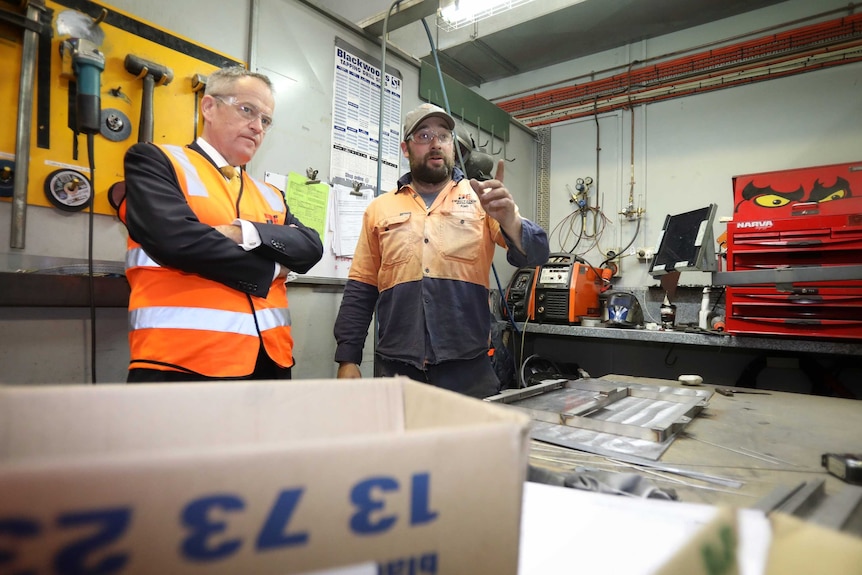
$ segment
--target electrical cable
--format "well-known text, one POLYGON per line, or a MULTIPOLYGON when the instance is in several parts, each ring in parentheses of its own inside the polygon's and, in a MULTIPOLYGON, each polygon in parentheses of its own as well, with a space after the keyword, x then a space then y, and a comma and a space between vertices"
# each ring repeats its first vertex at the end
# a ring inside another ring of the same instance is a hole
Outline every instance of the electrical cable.
POLYGON ((643 306, 641 306, 644 314, 645 314, 646 318, 652 323, 660 325, 660 322, 656 321, 654 317, 652 315, 649 310, 649 306, 646 305, 645 301, 643 306))
POLYGON ((639 231, 641 223, 641 218, 637 216, 636 230, 632 238, 629 242, 621 251, 621 255, 623 254, 633 245, 637 238, 639 231))
POLYGON ((617 254, 604 260, 599 266, 602 267, 613 259, 617 257, 624 257, 623 255, 634 243, 637 238, 638 233, 640 228, 641 220, 639 216, 636 220, 636 230, 632 238, 626 246, 617 254))
MULTIPOLYGON (((446 112, 451 116, 451 109, 439 61, 437 48, 426 20, 422 17, 421 21, 426 33, 434 60, 441 91, 446 112)), ((498 289, 501 295, 502 301, 506 308, 508 319, 517 333, 519 330, 514 320, 513 313, 509 307, 505 297, 505 293, 502 289, 501 283, 493 260, 491 266, 498 289)), ((459 146, 456 141, 454 147, 457 155, 461 170, 465 178, 467 173, 464 160, 459 146)))
POLYGON ((519 371, 519 380, 520 388, 527 388, 526 380, 524 376, 524 371, 528 363, 532 360, 539 357, 537 354, 533 354, 524 360, 521 364, 519 371))
MULTIPOLYGON (((529 321, 529 316, 527 315, 524 320, 524 329, 518 333, 520 334, 520 345, 516 346, 516 351, 513 355, 513 361, 516 366, 521 364, 520 360, 523 358, 525 341, 526 339, 527 325, 529 321)), ((523 384, 523 377, 519 372, 518 379, 518 387, 521 388, 526 387, 523 384)), ((514 324, 514 319, 512 319, 512 323, 514 324)))
POLYGON ((520 330, 515 321, 514 320, 514 313, 507 300, 506 293, 502 288, 500 280, 496 268, 492 265, 492 271, 494 275, 498 290, 500 294, 501 302, 505 308, 506 312, 506 316, 516 333, 520 334, 520 330))
MULTIPOLYGON (((439 62, 437 49, 429 27, 425 19, 423 17, 421 21, 425 30, 434 60, 446 112, 451 116, 451 110, 448 98, 444 80, 439 62)), ((457 143, 454 147, 457 154, 461 170, 466 178, 466 170, 464 161, 461 152, 460 147, 457 143)))
POLYGON ((571 254, 583 238, 579 235, 577 240, 574 245, 570 250, 565 250, 565 244, 568 240, 570 236, 574 235, 573 221, 576 216, 580 215, 580 211, 576 211, 569 214, 562 218, 551 230, 548 235, 549 239, 553 237, 555 233, 558 235, 558 249, 561 251, 569 251, 571 254), (568 230, 565 237, 562 236, 562 232, 558 231, 568 220, 569 222, 568 230))
MULTIPOLYGON (((378 140, 377 168, 376 181, 375 196, 379 196, 382 192, 383 141, 384 137, 384 118, 386 106, 385 96, 386 92, 386 62, 388 26, 389 17, 392 11, 403 0, 394 0, 387 11, 384 19, 381 40, 381 77, 379 107, 378 140)), ((378 338, 378 323, 374 317, 373 326, 373 338, 374 354, 376 358, 376 353, 378 338)), ((377 362, 375 360, 374 365, 374 375, 379 376, 377 362)))
POLYGON ((583 216, 582 231, 581 235, 589 239, 594 239, 597 246, 609 220, 599 208, 589 206, 583 209, 583 216), (587 215, 591 215, 593 220, 593 233, 585 233, 586 221, 587 215), (601 222, 601 226, 597 227, 597 222, 601 222))
POLYGON ((377 182, 375 195, 380 195, 382 190, 383 141, 384 133, 384 113, 386 108, 385 104, 386 84, 386 61, 388 26, 389 17, 392 11, 403 0, 395 0, 390 6, 384 18, 381 40, 381 80, 379 106, 378 147, 377 170, 377 182))
POLYGON ((90 330, 91 348, 90 352, 91 372, 91 384, 97 384, 96 359, 96 313, 94 267, 93 249, 94 243, 95 185, 94 173, 95 169, 94 152, 94 133, 87 133, 88 158, 90 175, 90 195, 88 199, 89 214, 88 247, 88 282, 90 317, 90 330))
POLYGON ((553 239, 554 235, 557 234, 557 243, 559 250, 573 254, 583 239, 595 240, 590 246, 579 252, 580 256, 588 252, 595 247, 599 247, 599 240, 606 228, 609 220, 600 209, 590 206, 586 206, 565 216, 552 228, 548 235, 549 239, 553 239), (600 226, 594 224, 594 229, 598 230, 595 235, 586 232, 587 218, 590 214, 595 220, 601 222, 600 226), (570 237, 576 235, 577 239, 570 249, 565 247, 570 237), (575 234, 575 222, 580 222, 580 231, 575 234), (568 227, 563 227, 568 221, 568 227))

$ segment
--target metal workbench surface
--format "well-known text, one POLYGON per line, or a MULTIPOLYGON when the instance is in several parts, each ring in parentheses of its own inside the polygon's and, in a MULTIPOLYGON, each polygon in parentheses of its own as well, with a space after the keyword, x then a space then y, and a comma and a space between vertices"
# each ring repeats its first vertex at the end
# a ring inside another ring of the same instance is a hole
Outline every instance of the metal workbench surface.
POLYGON ((574 325, 536 324, 538 323, 517 323, 519 330, 526 329, 527 333, 595 338, 600 339, 650 342, 700 346, 716 346, 730 348, 846 355, 862 356, 862 342, 802 339, 786 337, 762 337, 742 335, 737 336, 718 332, 708 334, 679 331, 668 331, 603 327, 586 327, 574 325))
MULTIPOLYGON (((677 437, 657 462, 661 466, 676 467, 743 482, 739 489, 654 470, 640 470, 622 464, 609 462, 607 458, 534 440, 531 449, 531 464, 558 472, 566 472, 580 466, 606 470, 642 473, 659 487, 675 489, 681 501, 742 507, 754 507, 778 488, 795 486, 803 482, 825 480, 824 487, 827 497, 842 492, 849 485, 829 473, 820 465, 823 453, 862 453, 862 401, 772 391, 767 394, 712 395, 706 408, 692 420, 682 435, 677 437)), ((647 384, 659 386, 680 385, 677 381, 610 374, 597 379, 622 383, 647 384)), ((709 385, 701 384, 701 389, 713 389, 709 385)))

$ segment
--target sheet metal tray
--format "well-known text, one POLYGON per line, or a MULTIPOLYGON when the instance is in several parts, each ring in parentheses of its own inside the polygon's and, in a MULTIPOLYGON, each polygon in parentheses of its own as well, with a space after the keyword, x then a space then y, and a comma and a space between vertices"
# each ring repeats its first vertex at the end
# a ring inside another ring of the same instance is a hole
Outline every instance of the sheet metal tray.
POLYGON ((666 443, 679 433, 707 404, 712 395, 712 390, 622 383, 588 378, 573 380, 549 380, 527 388, 511 391, 485 399, 492 402, 504 403, 528 413, 534 421, 659 443, 666 443))

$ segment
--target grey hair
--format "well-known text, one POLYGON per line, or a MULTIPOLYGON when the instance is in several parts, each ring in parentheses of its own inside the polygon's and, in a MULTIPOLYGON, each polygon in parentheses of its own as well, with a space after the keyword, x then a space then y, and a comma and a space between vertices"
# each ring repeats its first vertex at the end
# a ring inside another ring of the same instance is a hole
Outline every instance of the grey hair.
POLYGON ((275 92, 274 87, 269 77, 263 74, 251 71, 241 66, 229 66, 215 71, 208 75, 206 83, 205 95, 224 95, 229 92, 234 84, 242 78, 247 77, 255 78, 263 82, 274 96, 275 92))

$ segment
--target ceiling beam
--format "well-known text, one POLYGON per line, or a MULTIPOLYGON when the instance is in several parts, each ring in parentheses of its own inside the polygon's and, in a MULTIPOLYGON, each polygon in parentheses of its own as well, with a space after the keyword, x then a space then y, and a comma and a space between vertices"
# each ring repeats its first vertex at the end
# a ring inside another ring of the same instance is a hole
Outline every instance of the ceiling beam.
MULTIPOLYGON (((443 72, 451 76, 463 84, 470 86, 478 86, 484 83, 485 79, 480 73, 468 67, 461 62, 452 57, 444 51, 438 53, 438 59, 440 62, 440 66, 443 72)), ((433 67, 436 65, 432 54, 421 59, 433 67)))
MULTIPOLYGON (((426 17, 436 14, 439 7, 439 0, 403 0, 396 8, 389 17, 387 24, 387 33, 410 24, 418 21, 426 17)), ((383 12, 359 23, 358 26, 373 36, 378 37, 383 36, 383 28, 384 22, 387 12, 383 12)))
POLYGON ((506 70, 508 75, 515 75, 520 73, 521 71, 518 67, 508 60, 482 40, 477 38, 477 39, 472 40, 472 44, 490 58, 497 64, 506 70))

